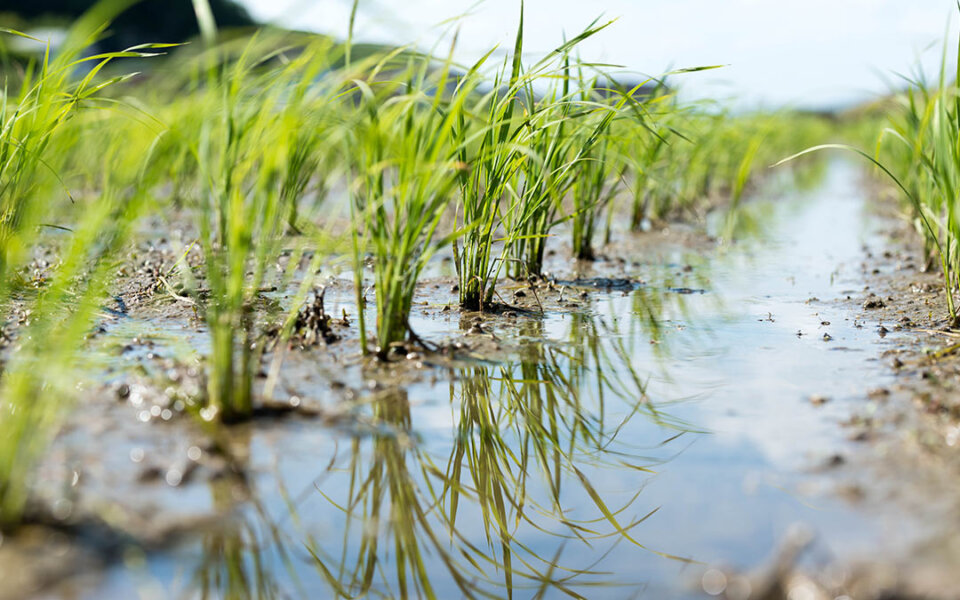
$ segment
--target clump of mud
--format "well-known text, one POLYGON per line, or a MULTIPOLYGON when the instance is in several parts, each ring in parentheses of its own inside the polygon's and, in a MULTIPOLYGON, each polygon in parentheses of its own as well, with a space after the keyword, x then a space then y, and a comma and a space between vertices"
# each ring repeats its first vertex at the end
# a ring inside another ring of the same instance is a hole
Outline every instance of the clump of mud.
MULTIPOLYGON (((292 324, 289 340, 291 346, 303 349, 314 347, 322 344, 329 345, 337 342, 342 339, 342 331, 351 325, 345 310, 340 318, 336 319, 325 310, 324 300, 325 296, 325 288, 321 286, 314 289, 307 301, 299 309, 292 324)), ((274 343, 282 336, 282 326, 274 325, 266 331, 267 339, 274 343)))

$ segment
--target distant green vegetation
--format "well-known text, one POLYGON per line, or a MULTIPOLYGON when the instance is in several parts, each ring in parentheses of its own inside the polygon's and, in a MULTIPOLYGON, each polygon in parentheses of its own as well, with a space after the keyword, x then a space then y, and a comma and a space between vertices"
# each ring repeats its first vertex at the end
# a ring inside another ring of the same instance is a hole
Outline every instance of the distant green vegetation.
MULTIPOLYGON (((0 527, 12 527, 23 517, 30 467, 55 427, 70 391, 69 366, 79 360, 86 332, 100 307, 111 304, 109 278, 144 214, 174 214, 188 222, 186 243, 202 249, 203 264, 194 268, 182 263, 160 281, 177 300, 193 303, 206 325, 211 344, 201 418, 230 422, 250 417, 255 403, 253 380, 261 365, 263 289, 290 288, 303 259, 311 258, 281 332, 287 336, 319 264, 339 258, 352 265, 359 307, 366 303, 371 270, 377 323, 356 314, 362 350, 386 360, 391 349, 413 339, 408 320, 421 271, 435 253, 450 247, 459 277, 459 299, 463 309, 484 310, 496 302, 499 279, 541 274, 546 249, 563 225, 575 258, 592 259, 621 221, 634 230, 701 213, 707 206, 737 203, 760 168, 830 133, 822 118, 788 113, 737 115, 680 103, 669 88, 654 81, 644 88, 620 86, 613 71, 577 59, 577 45, 607 27, 595 22, 532 66, 524 64, 522 16, 513 49, 495 66, 492 51, 473 65, 458 65, 454 46, 436 56, 405 48, 356 47, 323 37, 269 30, 219 41, 209 22, 207 43, 172 49, 162 58, 147 56, 168 49, 153 45, 79 59, 104 29, 110 12, 100 5, 78 21, 56 54, 36 39, 40 57, 23 70, 11 69, 0 107, 0 299, 9 315, 16 307, 31 307, 29 340, 8 353, 0 385, 0 527), (49 279, 32 286, 23 275, 34 252, 51 245, 55 230, 59 260, 49 279), (121 59, 137 59, 138 78, 121 59), (291 258, 284 269, 275 268, 281 252, 291 258)), ((955 135, 957 114, 952 86, 941 112, 949 127, 931 118, 941 136, 955 135)), ((931 169, 952 182, 957 162, 931 169)), ((957 273, 956 238, 951 238, 949 272, 957 273)), ((908 185, 929 186, 940 181, 931 175, 908 185)), ((952 212, 942 231, 957 232, 952 212)), ((917 106, 938 106, 936 94, 917 106)))

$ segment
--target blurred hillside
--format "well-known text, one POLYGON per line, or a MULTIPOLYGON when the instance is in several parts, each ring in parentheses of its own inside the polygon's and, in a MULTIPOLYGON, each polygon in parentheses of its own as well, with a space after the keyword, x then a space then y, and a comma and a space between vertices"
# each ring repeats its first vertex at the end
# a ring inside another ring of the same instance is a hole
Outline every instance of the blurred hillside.
MULTIPOLYGON (((106 51, 122 49, 145 42, 181 42, 196 36, 199 32, 196 17, 191 0, 142 0, 134 3, 114 20, 107 35, 100 43, 100 49, 106 51)), ((7 27, 29 29, 36 27, 54 28, 68 24, 96 4, 96 0, 0 0, 0 23, 7 27)), ((245 9, 231 0, 209 0, 217 25, 225 28, 249 26, 256 24, 245 9)))

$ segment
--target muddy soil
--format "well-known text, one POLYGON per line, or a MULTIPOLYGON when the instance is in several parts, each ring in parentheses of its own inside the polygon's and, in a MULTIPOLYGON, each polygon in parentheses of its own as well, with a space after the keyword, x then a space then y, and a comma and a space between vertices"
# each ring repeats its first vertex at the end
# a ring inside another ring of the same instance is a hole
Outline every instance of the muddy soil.
POLYGON ((921 515, 931 534, 897 560, 864 568, 873 578, 884 580, 906 597, 937 598, 960 598, 960 588, 956 576, 960 563, 960 443, 960 332, 949 319, 941 272, 924 256, 922 240, 909 223, 899 217, 899 209, 887 191, 871 186, 878 198, 876 210, 885 215, 887 247, 881 250, 865 248, 861 268, 867 285, 839 300, 854 311, 861 323, 884 341, 879 359, 895 376, 891 384, 879 386, 864 382, 868 402, 847 422, 853 436, 863 442, 864 450, 855 454, 843 468, 857 502, 892 502, 903 507, 904 514, 921 515))

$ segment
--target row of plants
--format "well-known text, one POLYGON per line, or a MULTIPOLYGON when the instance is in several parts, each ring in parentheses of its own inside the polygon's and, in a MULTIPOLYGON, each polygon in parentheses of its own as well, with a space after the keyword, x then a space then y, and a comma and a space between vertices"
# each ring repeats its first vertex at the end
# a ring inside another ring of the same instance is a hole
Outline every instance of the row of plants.
MULTIPOLYGON (((264 288, 296 289, 280 333, 288 337, 320 265, 341 256, 354 267, 361 349, 382 358, 410 338, 409 317, 419 277, 433 255, 450 249, 459 275, 459 302, 464 309, 483 310, 495 303, 498 280, 542 274, 546 245, 560 230, 568 234, 575 258, 590 259, 614 228, 614 215, 627 213, 633 230, 724 198, 736 204, 755 169, 823 130, 817 118, 794 115, 733 116, 706 106, 684 106, 660 80, 622 86, 609 68, 579 60, 577 46, 608 26, 596 22, 531 65, 524 62, 522 14, 513 48, 498 62, 494 50, 470 65, 457 63, 455 40, 446 51, 360 46, 324 37, 265 30, 252 35, 220 35, 208 18, 203 24, 204 43, 182 49, 156 43, 101 55, 90 50, 121 5, 101 2, 76 24, 57 53, 38 39, 39 58, 25 65, 5 60, 9 80, 0 104, 0 297, 6 311, 29 310, 29 325, 15 337, 6 353, 0 393, 0 527, 10 528, 23 518, 30 469, 63 416, 87 332, 102 307, 111 303, 110 280, 146 216, 163 215, 183 226, 204 257, 199 267, 180 262, 161 283, 199 308, 211 339, 201 417, 214 422, 248 419, 254 407, 254 377, 264 357, 257 312, 264 288), (44 282, 30 282, 24 275, 37 252, 54 247, 58 257, 44 282), (377 323, 366 323, 364 312, 371 272, 377 323), (281 252, 290 257, 283 269, 273 269, 281 252)), ((5 29, 5 36, 30 37, 5 29)))

